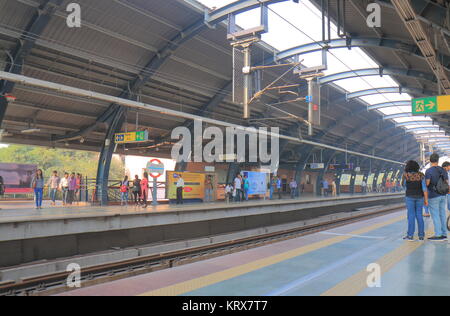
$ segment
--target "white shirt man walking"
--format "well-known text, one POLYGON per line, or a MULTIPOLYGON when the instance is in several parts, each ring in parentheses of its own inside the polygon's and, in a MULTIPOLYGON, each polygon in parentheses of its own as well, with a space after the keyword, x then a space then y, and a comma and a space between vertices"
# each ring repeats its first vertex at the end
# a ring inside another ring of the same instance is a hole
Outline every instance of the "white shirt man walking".
POLYGON ((179 177, 176 185, 177 189, 177 205, 182 204, 183 204, 183 191, 185 183, 184 184, 184 179, 183 179, 181 174, 179 174, 178 177, 179 177))

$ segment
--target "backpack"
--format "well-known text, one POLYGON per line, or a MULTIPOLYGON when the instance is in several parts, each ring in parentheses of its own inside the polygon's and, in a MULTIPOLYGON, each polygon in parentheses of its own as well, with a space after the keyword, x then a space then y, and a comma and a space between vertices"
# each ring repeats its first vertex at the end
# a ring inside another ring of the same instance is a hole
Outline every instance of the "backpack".
POLYGON ((445 195, 449 193, 449 186, 445 179, 442 169, 439 169, 440 172, 438 181, 437 182, 434 186, 434 191, 439 194, 441 195, 445 195))

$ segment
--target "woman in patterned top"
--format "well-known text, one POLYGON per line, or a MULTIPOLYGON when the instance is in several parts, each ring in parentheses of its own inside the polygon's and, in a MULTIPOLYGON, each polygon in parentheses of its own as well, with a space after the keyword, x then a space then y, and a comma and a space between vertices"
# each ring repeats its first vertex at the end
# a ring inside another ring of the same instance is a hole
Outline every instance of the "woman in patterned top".
POLYGON ((408 214, 408 232, 404 240, 410 241, 414 241, 415 227, 416 220, 418 224, 419 236, 419 240, 423 242, 425 235, 425 227, 422 212, 423 206, 428 204, 428 193, 425 180, 425 176, 419 171, 421 166, 415 161, 411 160, 406 163, 405 170, 402 180, 403 185, 406 186, 406 198, 405 198, 408 214))

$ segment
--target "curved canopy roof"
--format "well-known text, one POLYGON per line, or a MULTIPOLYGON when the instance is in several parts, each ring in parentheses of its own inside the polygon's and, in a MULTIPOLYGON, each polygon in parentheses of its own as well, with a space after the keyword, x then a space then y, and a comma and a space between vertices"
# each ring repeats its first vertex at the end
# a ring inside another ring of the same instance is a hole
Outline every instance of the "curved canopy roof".
MULTIPOLYGON (((23 58, 22 75, 116 96, 126 97, 168 108, 243 125, 242 109, 231 101, 232 49, 226 38, 226 25, 223 21, 212 28, 204 23, 204 10, 214 11, 209 5, 221 6, 234 1, 216 0, 203 4, 194 0, 78 0, 82 10, 82 28, 68 28, 66 7, 70 0, 0 0, 0 69, 12 70, 11 61, 23 58)), ((364 45, 361 41, 352 49, 337 47, 329 50, 329 67, 325 76, 351 72, 355 77, 328 82, 322 89, 323 107, 321 127, 315 129, 312 140, 393 159, 403 160, 419 154, 415 135, 422 137, 423 127, 438 132, 439 128, 429 117, 404 117, 389 119, 389 116, 408 112, 408 107, 396 101, 408 102, 412 97, 438 91, 425 61, 414 48, 414 44, 391 7, 383 6, 384 23, 380 29, 368 29, 357 1, 349 0, 347 25, 347 31, 354 38, 391 38, 406 45, 399 49, 385 45, 364 45), (363 76, 353 73, 362 69, 379 69, 378 74, 363 76), (368 105, 386 104, 378 109, 369 110, 368 105)), ((9 105, 2 123, 4 142, 8 142, 99 150, 104 141, 107 128, 105 123, 111 113, 111 104, 86 98, 69 96, 52 91, 14 84, 11 92, 17 99, 9 105)), ((299 4, 289 1, 271 4, 269 18, 270 30, 257 45, 252 57, 254 65, 272 63, 286 51, 321 39, 319 1, 303 0, 299 4)), ((168 154, 171 148, 167 141, 173 128, 190 123, 181 118, 164 116, 140 110, 127 109, 123 130, 148 129, 152 140, 150 144, 119 147, 117 151, 145 155, 168 154)), ((307 104, 303 102, 280 104, 287 96, 273 91, 252 106, 252 123, 258 126, 279 126, 285 134, 306 136, 306 127, 273 108, 269 104, 301 117, 307 117, 307 104), (260 119, 277 118, 265 121, 260 119)), ((258 15, 250 10, 238 16, 238 24, 245 27, 253 24, 258 15)), ((317 65, 320 52, 308 52, 301 57, 306 66, 317 65)), ((270 83, 284 71, 270 70, 264 72, 263 83, 270 83)), ((291 74, 281 81, 285 84, 298 83, 298 78, 291 74)), ((296 152, 292 144, 282 148, 287 152, 296 152)), ((304 95, 306 83, 302 83, 300 90, 304 95)), ((442 55, 450 54, 442 45, 442 55)), ((442 151, 448 150, 443 142, 442 151)))

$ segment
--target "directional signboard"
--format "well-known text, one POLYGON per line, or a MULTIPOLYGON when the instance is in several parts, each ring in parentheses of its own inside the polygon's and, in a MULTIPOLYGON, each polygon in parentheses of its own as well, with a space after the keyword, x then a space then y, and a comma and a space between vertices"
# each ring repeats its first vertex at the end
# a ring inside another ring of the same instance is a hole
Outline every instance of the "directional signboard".
POLYGON ((421 98, 412 100, 412 115, 429 115, 437 113, 450 112, 450 94, 445 96, 440 96, 421 98))
POLYGON ((148 131, 137 131, 139 132, 119 133, 115 134, 115 143, 118 144, 135 143, 148 141, 149 138, 148 131))

